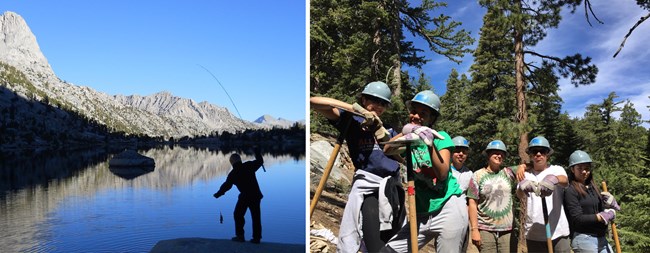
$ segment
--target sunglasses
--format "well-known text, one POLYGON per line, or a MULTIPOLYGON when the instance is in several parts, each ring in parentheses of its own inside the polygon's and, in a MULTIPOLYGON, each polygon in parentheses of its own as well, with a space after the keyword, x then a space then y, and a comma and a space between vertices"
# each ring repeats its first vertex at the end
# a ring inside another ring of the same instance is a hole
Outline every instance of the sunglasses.
POLYGON ((548 149, 542 148, 533 148, 529 149, 529 154, 532 155, 537 155, 535 154, 540 153, 542 155, 546 155, 549 151, 548 149))

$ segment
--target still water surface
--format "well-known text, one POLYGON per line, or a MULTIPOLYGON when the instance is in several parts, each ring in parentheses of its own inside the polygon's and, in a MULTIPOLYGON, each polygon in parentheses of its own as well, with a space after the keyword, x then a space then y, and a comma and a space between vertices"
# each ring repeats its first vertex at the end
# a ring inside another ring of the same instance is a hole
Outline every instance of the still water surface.
MULTIPOLYGON (((0 164, 0 252, 148 252, 159 240, 193 237, 228 239, 234 236, 234 223, 232 214, 239 193, 235 186, 221 198, 215 200, 212 195, 224 181, 231 168, 227 158, 229 152, 187 147, 162 147, 139 152, 156 160, 155 170, 139 175, 125 175, 108 168, 108 159, 113 155, 103 151, 88 151, 78 154, 39 155, 27 160, 5 159, 0 164), (219 221, 220 213, 224 218, 223 225, 219 221)), ((305 165, 304 156, 278 155, 264 154, 266 172, 258 169, 257 176, 264 197, 261 208, 262 212, 263 242, 275 242, 297 244, 305 244, 305 165)), ((245 229, 247 240, 252 236, 250 215, 247 211, 245 229)), ((243 154, 242 160, 253 160, 254 156, 243 154)))

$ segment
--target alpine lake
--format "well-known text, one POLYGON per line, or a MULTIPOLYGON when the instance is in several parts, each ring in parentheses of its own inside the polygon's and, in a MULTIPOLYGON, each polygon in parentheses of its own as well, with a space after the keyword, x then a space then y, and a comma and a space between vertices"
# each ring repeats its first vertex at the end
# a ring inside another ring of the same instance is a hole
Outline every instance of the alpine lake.
MULTIPOLYGON (((96 149, 92 150, 44 152, 15 155, 2 154, 0 158, 0 252, 148 252, 160 240, 194 237, 229 240, 235 233, 233 212, 239 193, 235 186, 218 200, 212 196, 225 180, 231 167, 228 161, 229 155, 234 152, 241 153, 243 161, 254 160, 252 151, 220 150, 216 148, 183 146, 159 146, 154 148, 138 149, 138 153, 155 159, 154 170, 130 171, 115 170, 108 165, 109 159, 122 150, 96 149)), ((306 168, 304 150, 294 153, 267 152, 262 148, 265 171, 261 168, 255 173, 264 196, 261 203, 262 229, 262 243, 269 242, 304 245, 306 241, 306 168)), ((252 236, 250 212, 246 212, 245 236, 248 241, 252 236)))

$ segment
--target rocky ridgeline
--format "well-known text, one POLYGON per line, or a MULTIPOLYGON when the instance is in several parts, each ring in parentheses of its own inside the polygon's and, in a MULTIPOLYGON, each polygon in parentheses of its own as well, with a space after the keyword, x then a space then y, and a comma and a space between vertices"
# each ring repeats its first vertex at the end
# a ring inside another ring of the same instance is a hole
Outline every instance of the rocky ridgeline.
MULTIPOLYGON (((26 101, 38 101, 68 111, 73 111, 106 126, 110 129, 138 135, 144 134, 153 137, 174 137, 206 135, 215 132, 235 132, 250 129, 269 128, 274 125, 284 128, 292 126, 293 122, 278 120, 259 124, 239 119, 231 114, 227 109, 204 102, 198 103, 190 99, 176 97, 166 91, 147 96, 136 96, 110 95, 96 91, 91 88, 72 84, 59 79, 55 74, 40 49, 35 36, 21 16, 12 12, 5 12, 0 18, 0 62, 15 68, 26 77, 27 82, 13 83, 10 79, 0 80, 0 84, 11 92, 0 92, 0 109, 15 106, 15 101, 10 104, 11 99, 15 100, 14 93, 26 101)), ((7 71, 6 68, 0 68, 0 71, 7 71)))

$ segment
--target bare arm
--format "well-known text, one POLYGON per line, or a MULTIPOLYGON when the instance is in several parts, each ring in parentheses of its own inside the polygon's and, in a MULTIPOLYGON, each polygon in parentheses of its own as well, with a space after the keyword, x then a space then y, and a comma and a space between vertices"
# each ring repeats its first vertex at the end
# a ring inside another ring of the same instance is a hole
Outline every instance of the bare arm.
POLYGON ((349 104, 336 99, 324 97, 314 97, 310 98, 310 107, 327 118, 331 120, 335 120, 340 117, 339 110, 335 107, 339 107, 349 111, 353 111, 352 105, 349 104))
POLYGON ((517 181, 519 182, 525 179, 525 171, 528 169, 527 164, 521 164, 517 166, 512 166, 513 172, 515 172, 517 181))
MULTIPOLYGON (((397 155, 402 154, 405 150, 406 148, 402 146, 401 147, 397 147, 388 145, 385 145, 384 148, 384 153, 387 155, 397 155)), ((403 135, 404 134, 400 133, 390 139, 389 141, 393 141, 403 136, 403 135)))
POLYGON ((559 184, 564 187, 568 187, 569 183, 568 181, 568 177, 563 175, 557 175, 558 180, 558 184, 559 184))
POLYGON ((477 203, 475 199, 469 198, 468 199, 468 212, 470 228, 470 232, 472 243, 480 249, 481 241, 481 239, 478 227, 478 218, 477 203))

